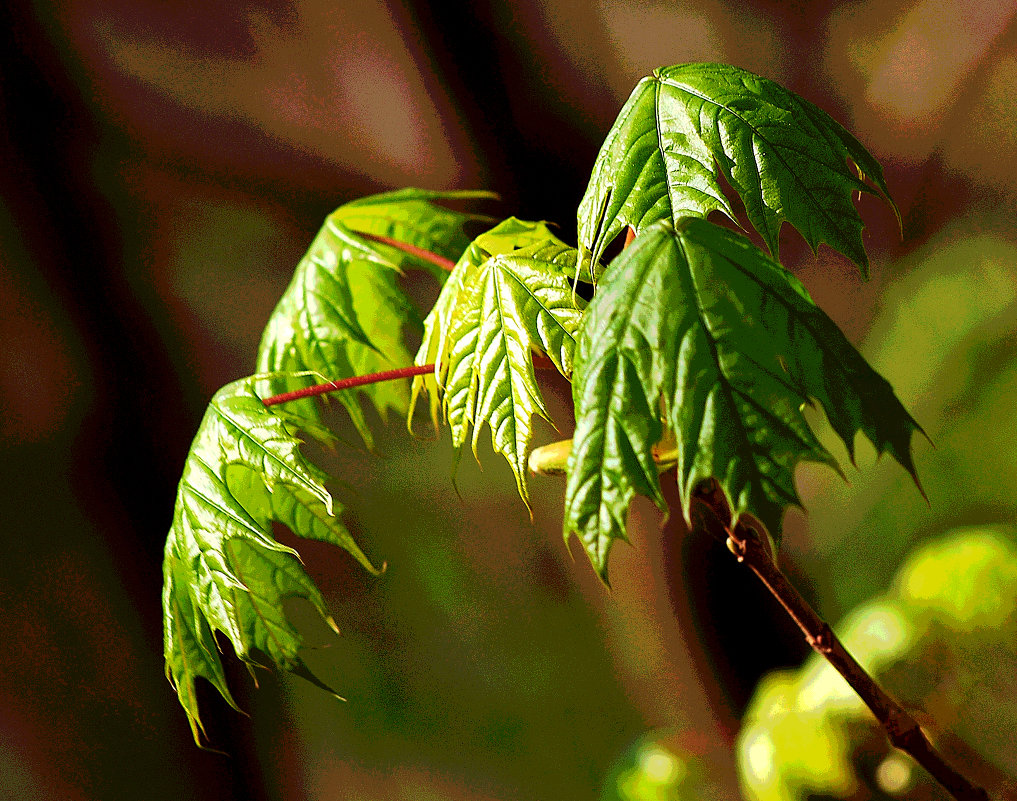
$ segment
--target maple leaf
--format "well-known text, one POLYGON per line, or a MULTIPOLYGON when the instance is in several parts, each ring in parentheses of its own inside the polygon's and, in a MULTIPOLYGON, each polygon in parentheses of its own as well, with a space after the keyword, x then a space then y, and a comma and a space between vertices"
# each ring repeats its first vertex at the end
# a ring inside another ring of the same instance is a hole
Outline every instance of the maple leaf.
POLYGON ((910 448, 912 433, 921 430, 901 404, 888 383, 871 368, 792 275, 742 237, 699 218, 687 218, 676 229, 666 220, 648 227, 608 268, 584 319, 577 352, 573 389, 577 427, 569 460, 565 505, 565 534, 577 532, 598 571, 606 577, 606 555, 613 540, 624 537, 628 504, 636 492, 649 496, 664 509, 653 448, 667 432, 673 439, 679 491, 687 520, 693 491, 706 479, 717 480, 730 506, 733 526, 743 514, 751 514, 773 538, 779 538, 784 509, 800 503, 792 479, 796 463, 805 460, 837 465, 809 428, 801 409, 817 401, 852 456, 856 432, 863 431, 880 453, 888 452, 915 477, 910 448))
MULTIPOLYGON (((396 281, 404 267, 427 269, 442 280, 447 276, 429 260, 375 238, 386 238, 455 261, 470 241, 463 228, 470 222, 491 222, 486 216, 455 211, 439 203, 493 197, 488 192, 435 192, 407 189, 360 199, 340 207, 327 218, 269 319, 258 352, 257 371, 278 374, 268 380, 269 394, 278 394, 305 386, 308 377, 284 374, 308 371, 323 379, 338 379, 401 367, 411 360, 401 335, 405 324, 419 321, 419 315, 396 281)), ((369 447, 374 442, 357 394, 365 396, 384 419, 388 411, 405 412, 409 394, 404 382, 373 384, 333 394, 349 413, 355 426, 369 447)), ((306 399, 295 403, 290 410, 313 420, 320 420, 314 400, 306 399)))
POLYGON ((720 185, 721 175, 740 196, 749 220, 776 258, 781 225, 785 220, 799 230, 814 250, 823 241, 853 260, 867 277, 868 261, 861 238, 862 221, 852 203, 853 192, 869 192, 883 197, 900 217, 888 193, 880 165, 848 131, 817 107, 772 81, 734 66, 708 63, 679 65, 658 69, 640 81, 620 112, 601 149, 578 213, 580 245, 598 260, 608 244, 628 225, 638 231, 663 218, 677 225, 682 218, 719 211, 736 221, 736 216, 720 185), (849 159, 857 166, 858 176, 847 167, 849 159))
POLYGON ((471 243, 446 283, 430 315, 425 320, 424 338, 414 363, 421 365, 435 363, 434 375, 416 377, 413 387, 414 402, 421 391, 428 391, 436 424, 439 406, 450 427, 455 448, 464 445, 472 426, 472 448, 475 453, 482 424, 491 428, 493 450, 504 455, 513 470, 521 497, 529 506, 525 470, 533 414, 551 420, 535 379, 532 357, 534 349, 548 356, 562 375, 571 376, 575 339, 585 303, 575 296, 572 283, 579 252, 556 239, 544 223, 531 223, 509 218, 471 243))
POLYGON ((189 452, 179 486, 172 525, 165 545, 163 607, 166 672, 188 717, 196 743, 202 730, 194 684, 198 676, 210 681, 230 704, 237 707, 227 687, 213 632, 220 631, 230 640, 240 660, 256 664, 255 650, 265 655, 279 668, 313 679, 299 655, 302 639, 284 615, 283 600, 303 597, 335 628, 319 590, 305 572, 296 551, 277 542, 272 535, 272 521, 282 522, 302 537, 335 544, 352 554, 369 572, 378 573, 337 516, 341 510, 324 486, 325 475, 302 457, 295 432, 298 426, 320 437, 327 434, 312 423, 263 404, 254 388, 257 378, 246 378, 224 387, 212 398, 189 452))

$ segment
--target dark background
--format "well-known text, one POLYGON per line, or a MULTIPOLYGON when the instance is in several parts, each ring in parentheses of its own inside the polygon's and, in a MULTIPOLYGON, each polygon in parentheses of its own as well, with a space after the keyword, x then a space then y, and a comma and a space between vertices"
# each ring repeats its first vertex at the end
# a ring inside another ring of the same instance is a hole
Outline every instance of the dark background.
MULTIPOLYGON (((1012 518, 1014 272, 1012 219, 1016 170, 1017 27, 1013 4, 993 2, 623 2, 274 2, 186 4, 75 0, 3 7, 0 58, 0 467, 5 556, 0 572, 0 797, 41 799, 610 798, 609 775, 647 731, 714 764, 715 797, 734 797, 731 745, 741 711, 760 673, 802 658, 802 646, 715 544, 658 536, 659 519, 645 503, 633 508, 633 548, 619 547, 612 561, 613 592, 604 592, 576 546, 573 561, 560 539, 560 484, 535 484, 535 524, 531 526, 502 462, 483 450, 486 473, 464 462, 455 496, 445 442, 409 442, 396 421, 381 443, 388 460, 352 454, 333 465, 358 490, 346 501, 355 533, 390 570, 380 580, 361 575, 343 554, 311 546, 301 550, 334 607, 344 636, 314 658, 350 701, 341 706, 307 685, 262 674, 257 692, 242 669, 229 670, 247 719, 208 692, 203 708, 217 754, 197 750, 162 670, 160 608, 161 554, 182 462, 207 400, 220 385, 251 372, 260 331, 302 252, 331 208, 363 194, 403 186, 495 189, 503 198, 502 214, 556 221, 573 241, 575 209, 603 136, 636 80, 656 66, 695 60, 729 61, 781 82, 840 118, 882 162, 903 215, 903 238, 889 209, 862 199, 874 279, 863 284, 850 264, 824 247, 816 257, 787 229, 780 252, 820 303, 888 376, 938 444, 917 448, 932 503, 927 507, 888 464, 840 489, 827 472, 805 470, 800 481, 811 518, 791 518, 784 556, 795 580, 833 619, 883 586, 911 542, 954 523, 1012 518)), ((566 388, 550 386, 559 421, 567 420, 566 388)), ((328 642, 307 615, 309 641, 328 642)))

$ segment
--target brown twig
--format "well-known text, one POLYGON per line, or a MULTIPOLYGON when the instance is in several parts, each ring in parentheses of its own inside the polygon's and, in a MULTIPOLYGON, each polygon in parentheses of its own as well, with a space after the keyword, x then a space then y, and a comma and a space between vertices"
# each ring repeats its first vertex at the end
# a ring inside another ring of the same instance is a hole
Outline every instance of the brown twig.
POLYGON ((737 559, 752 570, 802 630, 809 645, 835 668, 869 708, 886 731, 892 744, 909 755, 924 768, 958 801, 990 801, 987 792, 976 786, 952 767, 934 747, 915 719, 888 695, 845 648, 829 626, 788 581, 775 562, 766 538, 749 525, 740 522, 732 529, 730 525, 730 513, 722 494, 716 486, 708 490, 697 492, 694 523, 715 536, 725 540, 737 559))

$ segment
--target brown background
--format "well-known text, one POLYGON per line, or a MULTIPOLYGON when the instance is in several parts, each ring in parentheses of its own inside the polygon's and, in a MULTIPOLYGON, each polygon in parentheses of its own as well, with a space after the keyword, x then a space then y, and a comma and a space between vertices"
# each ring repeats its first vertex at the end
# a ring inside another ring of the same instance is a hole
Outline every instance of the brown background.
MULTIPOLYGON (((566 240, 599 143, 635 81, 653 67, 700 59, 732 62, 784 83, 842 120, 882 162, 905 223, 902 239, 887 208, 862 200, 874 279, 864 285, 848 263, 824 248, 816 258, 786 229, 781 254, 854 341, 862 340, 879 310, 909 298, 886 293, 952 225, 1009 240, 1017 174, 1017 8, 1000 2, 869 0, 855 3, 701 2, 317 2, 174 3, 70 0, 4 7, 0 19, 7 41, 0 51, 0 514, 5 548, 0 575, 0 797, 51 799, 598 798, 613 763, 645 730, 660 727, 715 763, 718 798, 734 793, 729 743, 748 693, 763 670, 801 658, 801 646, 710 544, 661 545, 652 509, 635 506, 633 543, 615 554, 612 595, 601 590, 583 557, 571 560, 560 540, 560 485, 536 489, 536 527, 531 527, 504 466, 486 450, 484 474, 464 463, 456 499, 442 442, 407 444, 397 423, 383 445, 390 462, 352 457, 341 463, 356 486, 357 534, 392 569, 378 584, 323 548, 304 552, 335 607, 345 636, 333 645, 337 685, 351 700, 339 707, 305 686, 263 675, 257 693, 239 668, 230 674, 251 720, 235 714, 209 692, 204 705, 215 744, 229 757, 197 751, 161 668, 160 557, 181 465, 206 401, 220 385, 250 372, 261 327, 323 217, 338 204, 366 193, 402 186, 494 189, 504 197, 503 214, 558 221, 566 240)), ((836 615, 855 597, 823 594, 822 563, 808 529, 799 523, 789 536, 790 571, 836 615)), ((892 553, 874 574, 885 579, 897 560, 892 553)), ((1006 506, 986 500, 972 518, 1006 506)))

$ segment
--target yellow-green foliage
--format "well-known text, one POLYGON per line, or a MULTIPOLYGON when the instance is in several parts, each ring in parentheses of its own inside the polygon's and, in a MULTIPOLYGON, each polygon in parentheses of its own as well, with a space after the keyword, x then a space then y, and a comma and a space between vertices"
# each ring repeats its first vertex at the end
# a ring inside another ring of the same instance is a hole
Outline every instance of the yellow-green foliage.
MULTIPOLYGON (((920 548, 909 557, 887 593, 856 608, 836 629, 848 649, 905 708, 911 709, 933 739, 982 782, 1017 788, 1017 753, 1012 740, 1017 721, 1013 687, 1017 665, 1017 530, 1007 527, 980 527, 957 530, 920 548)), ((738 746, 739 771, 746 798, 756 801, 803 800, 818 794, 855 799, 874 797, 876 792, 898 794, 923 783, 922 797, 939 797, 942 792, 912 761, 892 750, 871 713, 830 665, 814 654, 799 670, 773 673, 762 682, 745 718, 738 746)))

